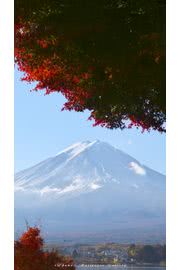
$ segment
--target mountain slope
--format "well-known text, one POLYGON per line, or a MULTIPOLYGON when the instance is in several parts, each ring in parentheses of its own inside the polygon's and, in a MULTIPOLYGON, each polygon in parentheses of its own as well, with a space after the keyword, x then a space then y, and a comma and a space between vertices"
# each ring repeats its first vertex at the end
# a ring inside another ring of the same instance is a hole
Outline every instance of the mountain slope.
POLYGON ((87 141, 74 144, 56 155, 38 164, 15 175, 15 213, 17 216, 17 223, 22 223, 22 218, 25 217, 29 220, 42 218, 47 227, 50 232, 58 229, 67 233, 83 231, 86 226, 86 231, 93 232, 98 232, 100 227, 104 231, 128 228, 135 229, 145 227, 150 229, 155 228, 155 233, 159 227, 165 228, 165 176, 162 175, 142 165, 136 160, 128 155, 104 142, 97 141, 91 142, 87 141))

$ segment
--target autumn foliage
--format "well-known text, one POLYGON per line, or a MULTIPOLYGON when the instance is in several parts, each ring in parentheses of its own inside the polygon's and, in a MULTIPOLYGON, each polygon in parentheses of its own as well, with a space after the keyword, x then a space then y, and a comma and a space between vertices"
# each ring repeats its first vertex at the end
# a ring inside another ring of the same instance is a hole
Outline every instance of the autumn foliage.
POLYGON ((58 269, 63 270, 75 270, 74 264, 71 258, 67 257, 61 256, 55 251, 48 252, 43 250, 43 245, 44 243, 42 237, 40 236, 40 232, 39 228, 35 227, 29 227, 27 231, 23 233, 19 240, 15 241, 15 270, 54 270, 58 269))
POLYGON ((159 0, 98 0, 74 0, 31 0, 15 0, 15 61, 20 69, 24 74, 23 80, 30 82, 37 82, 34 91, 45 90, 46 95, 57 91, 66 97, 67 101, 62 109, 68 110, 83 111, 87 109, 91 112, 89 119, 94 120, 94 125, 100 125, 109 128, 130 128, 134 126, 147 130, 153 129, 161 132, 165 131, 164 125, 165 121, 165 19, 165 0, 159 0))

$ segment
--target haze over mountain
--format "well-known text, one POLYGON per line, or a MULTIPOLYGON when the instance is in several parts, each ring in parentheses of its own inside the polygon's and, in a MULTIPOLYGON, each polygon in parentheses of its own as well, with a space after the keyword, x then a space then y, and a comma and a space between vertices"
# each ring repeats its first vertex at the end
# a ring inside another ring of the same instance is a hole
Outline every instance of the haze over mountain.
POLYGON ((32 167, 15 174, 15 210, 16 230, 23 227, 25 218, 29 223, 40 220, 47 233, 47 238, 57 237, 61 238, 82 240, 83 238, 89 240, 102 238, 105 241, 114 241, 118 240, 126 242, 131 241, 152 241, 156 242, 165 240, 165 176, 143 165, 135 159, 107 143, 99 141, 87 141, 74 144, 60 152, 56 156, 51 157, 32 167))

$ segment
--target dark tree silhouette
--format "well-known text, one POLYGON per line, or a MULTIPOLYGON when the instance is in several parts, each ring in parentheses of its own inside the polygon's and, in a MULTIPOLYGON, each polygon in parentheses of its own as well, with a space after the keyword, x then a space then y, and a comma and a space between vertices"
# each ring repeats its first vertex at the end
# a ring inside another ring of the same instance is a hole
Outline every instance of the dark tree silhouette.
POLYGON ((90 0, 15 0, 15 60, 21 70, 25 74, 23 80, 30 82, 37 81, 36 90, 46 90, 46 94, 54 92, 61 92, 67 99, 63 109, 79 111, 90 110, 90 118, 95 120, 94 125, 100 125, 110 128, 141 127, 145 130, 155 129, 161 132, 165 131, 164 125, 165 119, 165 0, 90 0))

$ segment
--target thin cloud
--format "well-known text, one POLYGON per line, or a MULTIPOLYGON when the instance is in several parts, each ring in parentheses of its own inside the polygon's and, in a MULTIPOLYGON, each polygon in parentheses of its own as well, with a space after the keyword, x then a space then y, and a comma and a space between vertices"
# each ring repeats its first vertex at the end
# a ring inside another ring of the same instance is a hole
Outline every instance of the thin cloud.
POLYGON ((136 174, 141 175, 146 175, 146 170, 138 164, 135 162, 130 162, 129 165, 130 169, 134 171, 136 174))

